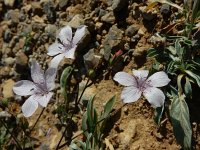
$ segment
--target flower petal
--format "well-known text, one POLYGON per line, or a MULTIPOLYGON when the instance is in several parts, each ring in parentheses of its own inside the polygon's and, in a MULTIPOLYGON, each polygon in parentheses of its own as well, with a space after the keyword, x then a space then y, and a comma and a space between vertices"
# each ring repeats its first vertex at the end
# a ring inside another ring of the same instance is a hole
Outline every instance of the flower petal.
POLYGON ((148 78, 146 82, 148 82, 152 85, 150 86, 157 87, 161 87, 167 85, 170 81, 170 80, 167 75, 164 71, 160 71, 160 72, 155 73, 148 78))
POLYGON ((48 49, 48 53, 47 54, 51 56, 54 56, 60 53, 63 53, 64 52, 64 48, 62 44, 56 43, 54 43, 50 45, 48 49))
POLYGON ((137 83, 134 77, 131 75, 125 72, 119 72, 117 73, 116 73, 113 79, 119 83, 125 86, 132 86, 137 87, 137 83))
POLYGON ((121 94, 121 98, 124 103, 129 103, 137 101, 140 97, 142 92, 137 88, 136 88, 132 86, 128 87, 125 87, 122 92, 121 94))
POLYGON ((41 69, 38 63, 34 60, 32 61, 31 70, 31 76, 34 82, 37 83, 43 83, 44 81, 44 71, 42 70, 41 69))
POLYGON ((47 89, 50 91, 54 89, 55 87, 55 79, 57 71, 57 69, 55 68, 48 68, 45 73, 45 78, 47 86, 47 89))
POLYGON ((20 81, 19 81, 16 83, 15 84, 13 87, 13 89, 14 93, 21 96, 25 96, 34 94, 34 92, 36 88, 35 84, 33 82, 26 80, 22 80, 20 81))
POLYGON ((77 46, 75 45, 74 47, 69 50, 65 52, 65 56, 66 58, 75 59, 75 51, 77 46))
POLYGON ((53 95, 53 92, 49 92, 48 94, 40 95, 35 95, 34 100, 38 102, 42 107, 46 107, 50 100, 53 95))
POLYGON ((83 26, 78 27, 73 38, 73 45, 76 45, 81 39, 85 34, 85 30, 87 26, 83 25, 83 26))
POLYGON ((22 111, 25 117, 29 117, 35 112, 38 107, 38 102, 34 100, 34 95, 33 95, 29 97, 22 106, 22 111))
POLYGON ((132 71, 134 76, 140 79, 145 79, 145 81, 147 77, 149 73, 149 71, 147 70, 137 70, 133 69, 132 71))
POLYGON ((62 59, 63 59, 64 55, 65 54, 60 54, 56 56, 51 60, 49 67, 52 68, 57 68, 62 59))
POLYGON ((58 35, 58 37, 61 41, 62 42, 64 43, 62 44, 69 44, 72 40, 72 30, 70 26, 66 26, 64 27, 60 30, 60 31, 58 35))
POLYGON ((144 97, 149 101, 149 103, 155 107, 159 107, 163 106, 165 98, 165 96, 163 92, 159 89, 154 87, 150 87, 146 89, 143 93, 144 97))

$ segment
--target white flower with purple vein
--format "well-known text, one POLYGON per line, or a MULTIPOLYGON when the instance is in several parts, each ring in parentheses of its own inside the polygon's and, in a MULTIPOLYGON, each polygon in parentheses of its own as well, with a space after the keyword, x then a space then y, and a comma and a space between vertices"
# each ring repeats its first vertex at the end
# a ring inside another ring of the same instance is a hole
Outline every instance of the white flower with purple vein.
POLYGON ((148 78, 147 77, 149 73, 149 71, 147 70, 133 70, 133 76, 125 72, 119 72, 115 74, 114 79, 114 80, 123 85, 126 86, 123 90, 121 94, 121 97, 124 103, 128 103, 137 101, 141 96, 143 94, 144 96, 153 107, 159 107, 163 106, 165 98, 165 96, 163 92, 159 89, 156 87, 161 87, 167 85, 170 81, 170 80, 165 72, 161 71, 156 73, 152 75, 148 78))
POLYGON ((34 60, 31 65, 31 75, 33 82, 28 80, 22 80, 17 82, 13 87, 13 91, 18 95, 22 96, 26 96, 30 95, 30 96, 25 102, 22 106, 22 111, 25 117, 29 117, 35 112, 38 107, 38 104, 42 106, 42 107, 46 107, 51 98, 53 94, 53 92, 51 92, 55 87, 56 68, 48 68, 44 74, 44 72, 40 67, 38 63, 34 60))
POLYGON ((73 39, 72 36, 72 30, 70 26, 65 26, 65 27, 61 29, 57 37, 58 41, 49 46, 47 54, 51 56, 56 56, 51 60, 50 64, 50 68, 51 67, 57 68, 61 60, 65 57, 65 58, 69 58, 73 59, 75 58, 74 54, 78 43, 85 34, 85 30, 86 26, 82 26, 78 27, 75 33, 73 39))

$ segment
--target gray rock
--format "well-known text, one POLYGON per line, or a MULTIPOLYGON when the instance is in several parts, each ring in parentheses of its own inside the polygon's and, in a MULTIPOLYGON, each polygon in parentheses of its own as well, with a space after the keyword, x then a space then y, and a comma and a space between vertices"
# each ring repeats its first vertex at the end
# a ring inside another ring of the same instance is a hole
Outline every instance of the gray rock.
POLYGON ((9 57, 8 57, 4 59, 5 64, 8 65, 13 65, 15 62, 15 58, 9 57))
POLYGON ((10 42, 10 41, 12 38, 12 34, 10 29, 9 28, 5 30, 3 38, 5 42, 10 42))
POLYGON ((40 3, 41 2, 39 2, 33 1, 35 2, 31 2, 31 6, 33 14, 35 15, 42 16, 43 15, 43 11, 41 6, 40 3))
POLYGON ((52 23, 54 23, 56 20, 56 13, 54 5, 52 1, 47 1, 49 2, 45 2, 43 8, 45 13, 46 13, 48 21, 52 23))
POLYGON ((11 20, 12 24, 15 24, 19 22, 19 10, 10 10, 6 13, 5 17, 7 20, 11 20))
POLYGON ((4 0, 4 3, 6 6, 13 7, 15 3, 15 0, 4 0))
POLYGON ((127 5, 129 0, 113 0, 112 7, 113 10, 115 11, 119 11, 127 5))
POLYGON ((162 14, 166 14, 165 15, 170 13, 170 5, 166 4, 162 4, 160 11, 162 14))
POLYGON ((118 29, 116 25, 113 25, 110 29, 107 35, 106 36, 105 40, 103 42, 104 54, 103 52, 104 56, 104 57, 107 61, 110 57, 111 53, 111 51, 115 51, 112 53, 114 53, 118 50, 123 48, 123 40, 122 42, 123 35, 123 31, 119 29, 118 29))
POLYGON ((113 11, 111 11, 107 13, 103 16, 101 18, 102 21, 107 23, 114 24, 115 22, 115 17, 113 11))
POLYGON ((62 9, 66 7, 69 1, 70 0, 59 0, 59 7, 62 9))
POLYGON ((139 30, 139 26, 138 25, 134 25, 134 24, 130 26, 126 29, 125 34, 126 35, 130 37, 134 36, 138 31, 139 30))
POLYGON ((78 14, 74 16, 70 22, 66 23, 66 25, 68 25, 72 27, 72 28, 76 28, 80 26, 80 25, 84 25, 84 22, 83 15, 78 14))
POLYGON ((107 11, 102 9, 100 9, 99 12, 99 17, 101 17, 107 14, 107 11))
POLYGON ((102 56, 100 56, 96 54, 95 55, 94 49, 91 49, 83 56, 85 65, 88 71, 90 69, 95 69, 99 64, 101 57, 102 56))
POLYGON ((145 20, 150 21, 156 17, 156 12, 147 12, 146 10, 146 6, 141 6, 143 7, 139 7, 140 12, 141 10, 142 15, 145 20))
POLYGON ((48 24, 45 28, 45 32, 48 36, 53 37, 55 38, 56 36, 57 27, 54 25, 48 24))

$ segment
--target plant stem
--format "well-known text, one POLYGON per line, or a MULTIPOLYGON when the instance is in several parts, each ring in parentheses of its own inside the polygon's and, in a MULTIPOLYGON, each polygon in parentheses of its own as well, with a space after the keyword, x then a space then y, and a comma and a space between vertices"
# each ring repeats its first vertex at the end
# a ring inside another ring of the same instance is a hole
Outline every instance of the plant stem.
POLYGON ((14 140, 16 143, 17 147, 21 150, 23 150, 17 139, 8 128, 6 124, 5 124, 3 120, 0 119, 1 122, 11 136, 14 140))
POLYGON ((80 102, 81 99, 88 85, 90 79, 88 78, 83 90, 79 98, 76 102, 75 107, 77 107, 80 102))
POLYGON ((30 134, 35 127, 37 123, 41 117, 45 109, 45 107, 44 107, 41 112, 35 123, 31 129, 30 132, 30 134))

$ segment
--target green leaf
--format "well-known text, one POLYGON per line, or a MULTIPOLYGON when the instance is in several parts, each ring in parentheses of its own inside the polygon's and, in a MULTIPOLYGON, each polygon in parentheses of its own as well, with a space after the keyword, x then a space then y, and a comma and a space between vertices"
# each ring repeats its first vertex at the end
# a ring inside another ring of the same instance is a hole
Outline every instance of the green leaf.
POLYGON ((156 49, 152 48, 150 48, 147 52, 147 57, 155 57, 159 55, 158 51, 156 49))
POLYGON ((88 103, 87 108, 87 120, 89 132, 92 133, 94 132, 96 124, 98 120, 98 116, 96 110, 93 106, 94 97, 95 97, 94 95, 88 103))
POLYGON ((164 106, 160 107, 157 107, 155 110, 155 114, 154 121, 157 122, 155 123, 159 125, 161 121, 164 110, 164 106))
POLYGON ((60 81, 61 91, 65 99, 66 103, 67 105, 68 103, 68 96, 67 92, 68 86, 67 82, 69 81, 71 74, 73 70, 74 69, 70 66, 69 66, 67 67, 63 70, 63 71, 61 75, 60 81))
POLYGON ((193 22, 192 23, 194 23, 194 21, 198 18, 200 14, 199 15, 200 9, 200 1, 198 0, 194 0, 192 11, 192 16, 193 22))
POLYGON ((185 78, 185 83, 184 90, 187 97, 191 97, 192 93, 192 89, 190 81, 188 77, 185 78))
POLYGON ((168 65, 167 66, 166 72, 169 74, 174 75, 176 70, 175 65, 176 67, 176 62, 174 61, 170 61, 168 65))
POLYGON ((174 134, 179 144, 180 143, 184 149, 191 149, 192 130, 191 128, 189 114, 189 110, 186 102, 185 101, 185 97, 186 96, 182 95, 177 96, 173 97, 171 105, 170 114, 171 119, 173 127, 174 134))
POLYGON ((72 143, 68 146, 73 150, 82 150, 82 149, 78 147, 75 143, 72 143))
POLYGON ((104 110, 102 116, 101 114, 101 119, 106 118, 108 116, 112 109, 115 102, 115 96, 114 96, 110 99, 109 99, 104 107, 104 110))
POLYGON ((194 79, 195 79, 196 82, 199 87, 200 87, 200 76, 199 76, 196 74, 188 70, 185 70, 185 74, 186 73, 191 77, 194 79))
POLYGON ((82 118, 82 129, 84 133, 84 134, 87 138, 88 133, 87 129, 88 131, 87 120, 87 112, 85 112, 82 118))

